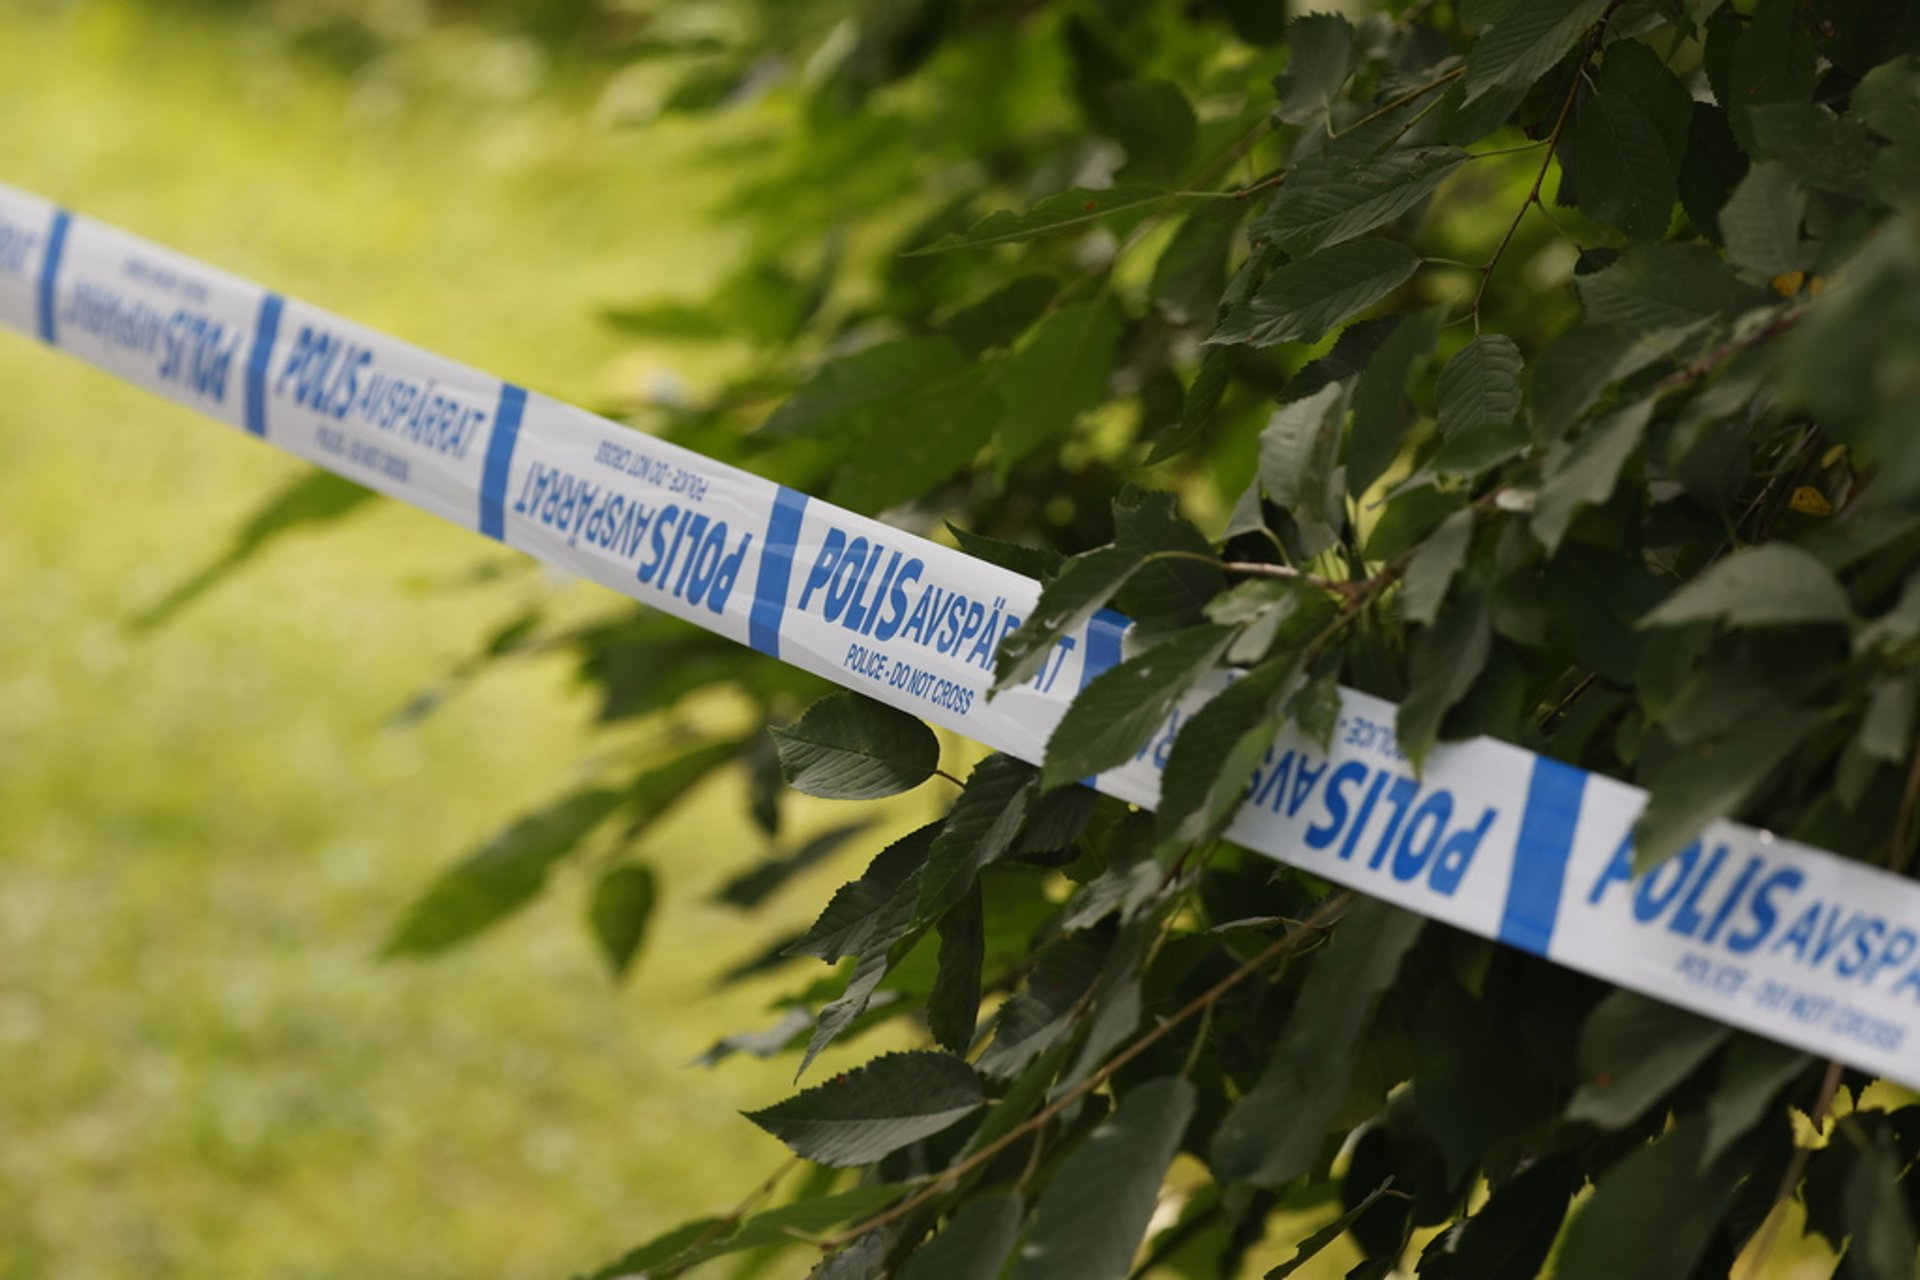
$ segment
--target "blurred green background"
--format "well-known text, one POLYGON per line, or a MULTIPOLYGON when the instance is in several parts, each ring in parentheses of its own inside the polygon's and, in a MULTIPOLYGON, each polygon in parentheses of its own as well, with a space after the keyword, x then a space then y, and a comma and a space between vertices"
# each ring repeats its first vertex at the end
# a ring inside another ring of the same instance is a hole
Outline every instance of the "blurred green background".
MULTIPOLYGON (((584 619, 613 607, 606 592, 564 586, 508 553, 395 503, 369 503, 325 530, 283 539, 146 635, 128 622, 227 551, 236 527, 305 465, 10 334, 0 335, 0 1277, 559 1277, 592 1266, 683 1218, 732 1205, 785 1154, 736 1113, 785 1095, 793 1065, 734 1059, 716 1072, 688 1064, 721 1033, 770 1022, 765 983, 712 992, 712 975, 766 943, 708 900, 717 884, 767 854, 731 775, 708 785, 646 839, 669 895, 631 983, 614 988, 579 924, 581 885, 569 883, 481 943, 429 964, 381 963, 376 954, 395 919, 438 868, 569 783, 582 752, 618 750, 565 659, 531 657, 490 673, 417 725, 389 719, 536 596, 584 619)), ((655 361, 593 320, 596 306, 704 287, 739 251, 701 212, 727 191, 729 171, 698 159, 718 135, 752 150, 763 116, 646 126, 647 81, 611 75, 537 25, 373 0, 352 6, 13 3, 0 29, 0 178, 449 355, 577 403, 608 403, 702 371, 655 361)), ((796 881, 766 924, 803 924, 849 864, 847 854, 796 881)))

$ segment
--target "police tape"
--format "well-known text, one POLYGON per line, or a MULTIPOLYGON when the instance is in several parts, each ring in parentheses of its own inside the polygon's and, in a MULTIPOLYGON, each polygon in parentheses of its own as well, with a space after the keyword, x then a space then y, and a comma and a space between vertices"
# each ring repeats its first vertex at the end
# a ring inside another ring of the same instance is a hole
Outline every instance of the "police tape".
MULTIPOLYGON (((1036 763, 1072 696, 1123 656, 1127 620, 1105 611, 1059 642, 1033 679, 989 699, 995 650, 1037 601, 1035 581, 475 371, 0 184, 0 322, 332 471, 666 612, 1015 756, 1036 763)), ((1920 884, 1724 820, 1649 874, 1634 875, 1631 832, 1646 793, 1486 737, 1437 748, 1417 777, 1395 745, 1392 704, 1345 689, 1330 752, 1289 728, 1268 753, 1228 834, 1244 846, 1418 913, 1790 1045, 1920 1088, 1920 884)), ((1218 683, 1189 697, 1133 761, 1092 780, 1102 793, 1152 807, 1173 734, 1218 683)))

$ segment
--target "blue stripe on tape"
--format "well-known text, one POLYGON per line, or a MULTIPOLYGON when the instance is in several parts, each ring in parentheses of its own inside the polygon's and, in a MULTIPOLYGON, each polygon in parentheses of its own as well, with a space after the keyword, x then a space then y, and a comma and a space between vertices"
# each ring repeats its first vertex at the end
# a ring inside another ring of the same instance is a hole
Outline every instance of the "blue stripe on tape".
POLYGON ((1083 689, 1101 674, 1120 663, 1122 655, 1121 638, 1130 623, 1126 617, 1110 609, 1101 609, 1089 622, 1086 637, 1087 650, 1084 656, 1079 688, 1083 689))
POLYGON ((509 383, 503 383, 494 423, 484 463, 480 496, 479 530, 483 535, 504 541, 504 500, 513 456, 528 394, 525 390, 509 383))
POLYGON ((68 211, 61 209, 55 213, 42 263, 38 286, 38 332, 43 341, 52 346, 58 346, 55 312, 57 279, 72 218, 68 211))
POLYGON ((266 437, 266 385, 272 353, 275 345, 284 304, 283 297, 269 291, 262 298, 257 316, 253 344, 249 355, 246 376, 245 428, 250 433, 262 438, 266 437))
POLYGON ((1547 955, 1556 925, 1566 869, 1569 860, 1587 776, 1586 772, 1552 759, 1536 757, 1515 852, 1507 899, 1497 936, 1503 942, 1543 956, 1547 955))
POLYGON ((781 485, 777 492, 761 558, 749 620, 749 644, 756 650, 773 657, 779 657, 779 634, 790 586, 792 563, 796 550, 808 496, 781 485))

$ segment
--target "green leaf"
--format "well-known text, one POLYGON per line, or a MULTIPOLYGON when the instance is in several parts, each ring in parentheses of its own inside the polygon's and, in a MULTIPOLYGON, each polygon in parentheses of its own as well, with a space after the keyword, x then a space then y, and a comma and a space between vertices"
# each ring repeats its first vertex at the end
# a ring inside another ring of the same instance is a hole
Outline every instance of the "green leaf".
POLYGON ((1573 138, 1579 173, 1578 193, 1580 206, 1587 215, 1620 228, 1633 241, 1657 240, 1665 234, 1678 193, 1678 175, 1658 127, 1639 105, 1627 97, 1602 91, 1579 105, 1573 138))
POLYGON ((1774 161, 1754 165, 1719 212, 1718 222, 1730 259, 1745 269, 1767 280, 1797 268, 1803 263, 1800 228, 1807 207, 1807 195, 1784 166, 1774 161))
POLYGON ((1670 334, 1642 333, 1607 324, 1581 324, 1565 333, 1538 357, 1531 367, 1531 408, 1538 436, 1547 440, 1557 440, 1598 401, 1607 387, 1659 358, 1675 345, 1670 334))
POLYGON ((1676 590, 1662 604, 1640 620, 1641 627, 1675 626, 1712 620, 1736 627, 1761 627, 1848 621, 1853 616, 1847 594, 1832 574, 1819 560, 1803 549, 1786 543, 1772 543, 1736 550, 1676 590))
POLYGON ((811 928, 787 949, 789 954, 812 956, 828 963, 889 945, 887 910, 919 873, 943 824, 935 821, 897 839, 875 856, 862 876, 838 889, 811 928))
POLYGON ((1165 80, 1139 80, 1114 85, 1106 91, 1111 130, 1127 153, 1127 163, 1116 176, 1124 183, 1173 184, 1181 177, 1191 157, 1199 131, 1194 112, 1181 88, 1165 80))
POLYGON ((1555 1271, 1556 1280, 1617 1280, 1624 1276, 1692 1276, 1746 1168, 1730 1154, 1703 1173, 1700 1168, 1706 1125, 1696 1119, 1686 1122, 1617 1163, 1600 1178, 1592 1198, 1577 1212, 1568 1228, 1555 1271))
POLYGON ((1474 514, 1470 509, 1462 509, 1447 517, 1427 539, 1421 543, 1408 564, 1401 599, 1401 615, 1409 622, 1425 625, 1434 622, 1453 580, 1464 566, 1475 523, 1474 514))
POLYGON ((1058 282, 1049 275, 1035 274, 1019 277, 977 301, 952 313, 941 325, 948 337, 970 355, 977 355, 993 347, 1009 344, 1019 338, 1043 313, 1058 291, 1058 282))
POLYGON ((1170 752, 1162 778, 1157 817, 1161 839, 1210 840, 1224 830, 1245 797, 1246 786, 1282 729, 1281 701, 1294 667, 1289 661, 1264 664, 1223 691, 1184 722, 1170 752))
POLYGON ((1706 1105, 1707 1132, 1701 1157, 1703 1169, 1763 1121, 1777 1096, 1791 1081, 1800 1076, 1813 1061, 1808 1054, 1756 1037, 1737 1032, 1725 1056, 1717 1086, 1706 1105))
POLYGON ((1493 27, 1478 39, 1468 53, 1465 80, 1465 98, 1470 101, 1491 90, 1509 85, 1530 85, 1559 62, 1608 8, 1609 0, 1519 0, 1499 16, 1493 27))
POLYGON ((1037 956, 1025 989, 1007 1001, 999 1012, 993 1041, 979 1059, 979 1069, 990 1077, 1005 1078, 1019 1075, 1029 1064, 1059 1043, 1072 1031, 1072 1018, 1101 973, 1110 940, 1099 932, 1083 931, 1052 941, 1037 956))
POLYGON ((1114 596, 1140 566, 1145 552, 1131 548, 1107 546, 1069 558, 1057 577, 1045 584, 1031 616, 1002 641, 996 660, 995 693, 1038 674, 1053 656, 1059 640, 1083 627, 1114 596))
POLYGON ((1041 787, 1047 790, 1126 762, 1160 726, 1186 691, 1217 664, 1234 635, 1234 628, 1207 624, 1184 631, 1110 669, 1081 690, 1049 738, 1042 774, 1041 787))
POLYGON ((1208 348, 1185 396, 1180 423, 1154 440, 1152 448, 1143 465, 1150 467, 1189 450, 1200 441, 1217 416, 1219 408, 1231 381, 1234 367, 1234 353, 1225 347, 1208 348))
POLYGON ((1036 774, 1032 767, 1008 755, 995 754, 981 761, 973 771, 928 854, 920 888, 918 913, 921 920, 931 920, 955 904, 970 890, 980 870, 1010 853, 1034 795, 1036 774))
POLYGON ((611 972, 616 979, 625 976, 642 943, 657 900, 655 877, 650 868, 639 865, 625 865, 613 868, 600 877, 593 890, 589 910, 589 922, 611 972))
POLYGON ((1422 260, 1411 248, 1392 240, 1368 238, 1333 246, 1274 270, 1248 302, 1231 310, 1207 342, 1214 343, 1245 343, 1264 347, 1295 340, 1316 341, 1337 326, 1385 299, 1415 274, 1422 260))
POLYGON ((940 942, 937 973, 927 1007, 927 1025, 937 1044, 962 1057, 971 1047, 980 1003, 985 942, 981 897, 977 884, 942 915, 937 926, 940 942))
POLYGON ((1313 960, 1295 1007, 1256 1086, 1231 1108, 1214 1135, 1209 1156, 1217 1179, 1275 1187, 1309 1170, 1319 1153, 1327 1128, 1348 1091, 1364 1031, 1377 1000, 1392 983, 1425 922, 1417 916, 1373 899, 1362 899, 1338 926, 1332 942, 1313 960))
POLYGON ((878 344, 825 363, 769 417, 759 431, 768 437, 833 439, 870 429, 885 414, 928 383, 949 377, 969 366, 966 354, 950 339, 931 335, 878 344))
POLYGON ((886 1055, 764 1110, 746 1113, 747 1119, 778 1138, 803 1159, 835 1167, 849 1167, 874 1163, 892 1152, 944 1130, 985 1105, 985 1096, 975 1071, 959 1058, 938 1052, 906 1052, 886 1055))
MULTIPOLYGON (((1580 1179, 1566 1158, 1551 1157, 1536 1161, 1494 1188, 1489 1201, 1465 1221, 1450 1243, 1448 1280, 1535 1280, 1542 1272, 1580 1179)), ((1421 1276, 1428 1275, 1427 1255, 1422 1255, 1421 1276)))
POLYGON ((743 1251, 790 1244, 848 1222, 864 1219, 905 1195, 908 1189, 883 1183, 824 1196, 806 1198, 750 1217, 734 1231, 727 1231, 725 1219, 703 1219, 681 1225, 596 1272, 590 1280, 630 1280, 638 1276, 677 1273, 710 1260, 743 1251), (704 1238, 709 1242, 696 1246, 695 1242, 704 1238))
POLYGON ((1442 719, 1468 692, 1484 667, 1491 647, 1491 628, 1487 602, 1480 594, 1451 600, 1432 625, 1422 628, 1412 640, 1410 660, 1410 689, 1398 712, 1396 724, 1399 746, 1418 767, 1437 740, 1442 719))
POLYGON ((1309 13, 1293 19, 1286 27, 1286 44, 1289 50, 1288 69, 1274 80, 1280 103, 1277 115, 1288 124, 1309 124, 1325 119, 1332 104, 1351 73, 1354 53, 1354 31, 1346 19, 1336 14, 1309 13))
POLYGON ((1908 1158, 1896 1150, 1893 1137, 1885 1128, 1878 1128, 1856 1156, 1848 1173, 1842 1205, 1851 1240, 1846 1256, 1848 1274, 1866 1280, 1907 1280, 1915 1274, 1915 1253, 1920 1247, 1900 1180, 1908 1158))
POLYGON ((1852 201, 1864 200, 1871 194, 1872 178, 1881 150, 1868 130, 1855 119, 1834 116, 1823 107, 1802 101, 1757 105, 1747 113, 1761 154, 1782 164, 1792 175, 1807 186, 1852 201))
POLYGON ((1207 604, 1225 589, 1225 578, 1210 541, 1178 513, 1173 493, 1127 488, 1113 501, 1114 544, 1140 556, 1142 563, 1116 598, 1116 607, 1133 621, 1135 637, 1163 634, 1201 621, 1207 604))
POLYGON ((1917 675, 1910 673, 1903 677, 1877 680, 1872 687, 1868 710, 1862 721, 1857 740, 1861 750, 1870 758, 1895 764, 1905 759, 1913 741, 1916 706, 1920 693, 1916 688, 1917 675))
POLYGON ((1396 455, 1403 438, 1408 415, 1405 403, 1406 384, 1414 362, 1432 350, 1437 323, 1431 312, 1419 312, 1399 324, 1358 378, 1352 400, 1352 421, 1346 453, 1346 479, 1349 494, 1358 497, 1387 470, 1396 455))
POLYGON ((912 428, 889 430, 884 447, 856 448, 835 476, 831 495, 839 504, 865 512, 878 512, 920 497, 965 465, 989 442, 1005 411, 998 363, 980 363, 917 387, 912 395, 894 403, 891 420, 912 428))
POLYGON ((1364 1196, 1359 1202, 1326 1225, 1318 1229, 1299 1242, 1292 1257, 1265 1273, 1264 1280, 1285 1280, 1334 1242, 1362 1215, 1390 1191, 1391 1183, 1390 1179, 1364 1196))
POLYGON ((1725 740, 1686 752, 1667 763, 1653 784, 1651 799, 1633 829, 1636 871, 1643 871, 1657 865, 1689 844, 1709 822, 1734 817, 1744 803, 1814 728, 1818 719, 1804 712, 1768 722, 1764 732, 1740 732, 1725 740))
POLYGON ((953 233, 902 256, 911 257, 1018 242, 1070 229, 1085 227, 1128 213, 1141 213, 1175 198, 1166 191, 1152 187, 1134 185, 1105 188, 1074 188, 1045 198, 1027 212, 1000 211, 989 215, 961 232, 953 233))
POLYGON ((1353 239, 1397 219, 1427 199, 1447 176, 1469 157, 1466 152, 1454 147, 1416 147, 1390 150, 1355 162, 1351 157, 1321 151, 1294 164, 1271 209, 1253 224, 1254 235, 1264 235, 1296 258, 1353 239))
POLYGON ((1617 324, 1630 330, 1646 331, 1687 325, 1712 316, 1729 316, 1779 301, 1772 293, 1740 280, 1726 263, 1707 246, 1658 243, 1638 245, 1622 254, 1619 260, 1598 272, 1576 278, 1576 286, 1589 322, 1617 324))
POLYGON ((1591 426, 1570 445, 1557 445, 1549 454, 1545 466, 1546 477, 1537 495, 1531 519, 1531 529, 1550 557, 1557 551, 1575 515, 1582 507, 1601 504, 1611 497, 1624 464, 1642 442, 1654 405, 1652 400, 1640 400, 1610 414, 1591 426))
POLYGON ((523 908, 543 889, 550 869, 624 802, 622 792, 596 788, 575 793, 515 822, 466 859, 442 874, 408 911, 383 948, 386 956, 421 956, 437 954, 463 942, 523 908))
POLYGON ((1157 261, 1148 288, 1149 295, 1168 318, 1179 324, 1210 324, 1216 317, 1226 283, 1228 255, 1246 207, 1243 201, 1203 201, 1183 220, 1157 261))
POLYGON ((1017 1254, 1011 1280, 1125 1280, 1158 1201, 1160 1186, 1197 1104, 1193 1086, 1180 1077, 1164 1077, 1136 1086, 1121 1097, 1116 1111, 1062 1161, 1039 1199, 1027 1239, 1017 1254))
POLYGON ((1309 396, 1277 408, 1259 440, 1259 470, 1261 482, 1271 499, 1289 512, 1299 529, 1303 553, 1311 558, 1337 543, 1344 516, 1344 486, 1336 484, 1335 468, 1346 406, 1346 387, 1336 382, 1309 396))
POLYGON ((1566 1109, 1565 1117, 1611 1131, 1629 1126, 1701 1065, 1732 1033, 1728 1027, 1628 990, 1616 990, 1595 1006, 1582 1027, 1579 1052, 1583 1082, 1566 1109))
POLYGON ((1500 333, 1477 336, 1451 358, 1440 375, 1437 387, 1438 424, 1443 434, 1450 435, 1482 426, 1508 426, 1517 418, 1521 403, 1520 379, 1524 363, 1514 340, 1500 333))
POLYGON ((1726 111, 1717 105, 1695 102, 1691 112, 1686 153, 1679 167, 1678 193, 1689 219, 1709 240, 1720 242, 1719 212, 1749 167, 1749 158, 1732 134, 1726 111))
POLYGON ((939 743, 932 730, 911 715, 849 692, 836 692, 817 701, 791 726, 770 728, 787 784, 804 794, 826 799, 871 800, 908 791, 931 777, 938 765, 939 743))
POLYGON ((1000 423, 1000 473, 1004 479, 1014 463, 1048 441, 1068 433, 1079 416, 1104 402, 1123 319, 1110 298, 1104 295, 1096 300, 1067 305, 1044 319, 1024 345, 1008 359, 1001 384, 1005 411, 1000 423))
POLYGON ((1754 107, 1772 103, 1806 101, 1811 97, 1816 75, 1815 55, 1797 0, 1761 0, 1734 48, 1727 94, 1720 95, 1736 139, 1748 154, 1761 152, 1750 116, 1754 107))
POLYGON ((964 1205, 938 1234, 909 1257, 900 1274, 900 1280, 996 1280, 1017 1239, 1025 1208, 1019 1195, 1009 1194, 976 1199, 964 1205))
POLYGON ((1672 168, 1677 172, 1685 159, 1694 102, 1687 88, 1647 43, 1630 39, 1619 39, 1605 45, 1598 87, 1601 94, 1633 103, 1658 132, 1672 168))

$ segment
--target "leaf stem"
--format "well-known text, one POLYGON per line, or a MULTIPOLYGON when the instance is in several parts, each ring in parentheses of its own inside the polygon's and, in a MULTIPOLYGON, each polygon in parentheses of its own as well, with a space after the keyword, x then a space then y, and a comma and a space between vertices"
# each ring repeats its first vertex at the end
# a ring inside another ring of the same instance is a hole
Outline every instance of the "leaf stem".
POLYGON ((1312 934, 1316 936, 1332 925, 1356 897, 1352 891, 1342 891, 1326 900, 1302 922, 1302 927, 1289 931, 1094 1070, 1088 1077, 990 1144, 950 1168, 932 1176, 927 1185, 894 1206, 824 1241, 825 1248, 838 1249, 865 1234, 900 1218, 941 1192, 949 1183, 976 1169, 1028 1134, 1042 1128, 1059 1113, 1106 1082, 1115 1073, 1164 1038, 1193 1015, 1211 1008, 1222 996, 1274 960, 1293 950, 1312 934))

